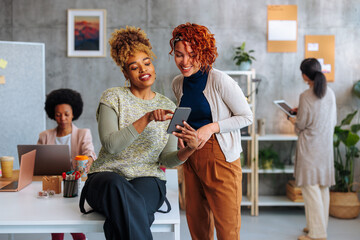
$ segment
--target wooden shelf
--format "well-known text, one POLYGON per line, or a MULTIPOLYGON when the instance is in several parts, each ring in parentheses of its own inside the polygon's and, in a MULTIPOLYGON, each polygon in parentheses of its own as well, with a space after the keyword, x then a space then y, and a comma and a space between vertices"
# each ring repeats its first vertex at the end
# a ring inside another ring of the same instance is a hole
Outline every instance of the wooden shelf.
POLYGON ((285 196, 259 196, 258 205, 259 206, 304 206, 304 203, 302 202, 294 202, 289 199, 285 196))
POLYGON ((267 134, 269 135, 258 136, 258 141, 297 141, 298 138, 297 135, 293 134, 267 134))
POLYGON ((290 174, 294 173, 294 166, 285 166, 284 169, 263 169, 259 168, 258 171, 258 173, 267 174, 280 174, 278 173, 290 174))
POLYGON ((294 202, 289 199, 285 196, 259 196, 259 174, 290 174, 294 173, 294 166, 287 166, 283 169, 271 169, 267 170, 258 168, 259 158, 259 142, 264 141, 298 141, 298 136, 294 134, 268 134, 263 136, 255 135, 255 143, 256 147, 255 156, 255 175, 254 173, 255 178, 254 182, 255 186, 255 216, 257 216, 259 212, 259 207, 264 206, 302 206, 305 204, 302 202, 294 202))
POLYGON ((233 70, 229 70, 227 71, 222 71, 225 73, 229 75, 237 76, 238 74, 238 76, 243 75, 252 75, 253 73, 253 71, 249 70, 251 71, 245 71, 233 70))
POLYGON ((255 175, 250 173, 254 173, 255 165, 254 167, 255 162, 253 160, 255 157, 255 141, 256 136, 255 127, 255 112, 256 101, 254 92, 256 88, 255 83, 253 80, 255 77, 255 68, 248 71, 223 71, 229 75, 235 77, 239 80, 246 80, 246 91, 244 91, 245 96, 249 96, 247 100, 250 108, 253 114, 253 124, 248 127, 248 131, 251 136, 242 136, 241 140, 247 142, 247 151, 248 155, 246 159, 247 165, 242 168, 242 172, 246 174, 247 182, 247 186, 246 188, 247 194, 244 195, 242 201, 241 206, 249 206, 251 209, 251 215, 255 215, 255 192, 254 183, 255 179, 255 175), (244 76, 243 78, 239 78, 240 76, 244 76))
POLYGON ((243 136, 242 134, 241 139, 241 140, 250 141, 252 140, 252 137, 250 136, 243 136))
MULTIPOLYGON (((253 113, 254 120, 253 124, 249 128, 250 136, 241 136, 242 141, 248 141, 248 153, 250 157, 248 161, 249 166, 244 166, 242 169, 243 173, 255 173, 253 174, 248 174, 248 183, 247 187, 250 191, 250 195, 253 196, 253 202, 247 201, 250 199, 245 200, 246 195, 243 200, 249 205, 246 206, 251 206, 251 215, 257 216, 259 206, 303 206, 303 203, 293 202, 285 196, 258 196, 259 186, 259 174, 290 174, 294 173, 294 166, 287 166, 283 169, 272 169, 268 170, 260 169, 258 167, 259 142, 264 141, 297 141, 299 137, 295 134, 269 134, 262 136, 257 135, 255 131, 256 118, 255 115, 256 94, 252 95, 251 93, 256 89, 253 79, 255 78, 255 70, 253 69, 247 71, 223 71, 231 76, 238 76, 245 75, 247 82, 247 94, 250 96, 248 100, 250 107, 253 113)), ((244 205, 243 201, 241 205, 244 205)))
POLYGON ((251 173, 251 168, 248 166, 242 166, 242 173, 251 173))
POLYGON ((245 195, 243 195, 242 198, 241 206, 252 206, 252 203, 249 198, 245 195))

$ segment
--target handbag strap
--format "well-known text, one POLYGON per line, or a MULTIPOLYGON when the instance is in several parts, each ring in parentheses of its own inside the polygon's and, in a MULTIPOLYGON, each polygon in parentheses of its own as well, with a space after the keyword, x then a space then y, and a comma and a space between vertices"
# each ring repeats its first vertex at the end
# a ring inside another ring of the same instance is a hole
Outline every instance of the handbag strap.
POLYGON ((161 187, 162 184, 160 179, 156 178, 155 178, 158 184, 159 189, 163 198, 164 198, 164 202, 165 202, 167 206, 167 210, 166 211, 158 209, 157 212, 166 213, 170 212, 171 210, 171 205, 166 196, 166 190, 165 192, 166 187, 161 187))
POLYGON ((79 204, 80 210, 83 214, 88 214, 94 212, 94 210, 92 210, 86 211, 84 207, 86 195, 87 195, 88 186, 87 182, 89 179, 89 177, 86 181, 81 193, 79 204))

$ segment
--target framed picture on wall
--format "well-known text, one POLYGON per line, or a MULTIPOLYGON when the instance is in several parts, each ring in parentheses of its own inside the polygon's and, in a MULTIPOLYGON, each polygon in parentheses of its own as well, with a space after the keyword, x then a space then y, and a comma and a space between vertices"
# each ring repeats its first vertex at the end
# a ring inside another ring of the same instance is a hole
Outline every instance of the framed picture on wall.
POLYGON ((68 57, 106 57, 106 9, 68 9, 67 30, 67 53, 68 57))

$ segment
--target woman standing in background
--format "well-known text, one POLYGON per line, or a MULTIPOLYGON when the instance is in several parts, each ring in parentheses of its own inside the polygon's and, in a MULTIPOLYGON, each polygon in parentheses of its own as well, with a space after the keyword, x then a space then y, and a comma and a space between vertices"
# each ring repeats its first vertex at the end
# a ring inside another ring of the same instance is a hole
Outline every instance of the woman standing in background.
POLYGON ((309 85, 309 89, 305 90, 300 96, 298 109, 294 109, 297 111, 297 116, 293 118, 288 118, 295 126, 295 130, 298 136, 296 155, 295 170, 294 177, 295 175, 296 185, 301 187, 305 205, 306 222, 307 226, 303 231, 309 234, 298 237, 298 240, 310 240, 312 239, 323 240, 327 238, 327 230, 329 211, 329 187, 335 184, 333 150, 333 138, 334 128, 336 124, 336 102, 334 93, 327 85, 326 79, 324 75, 321 71, 321 66, 317 59, 313 58, 309 58, 302 61, 300 68, 302 75, 304 81, 309 85))
MULTIPOLYGON (((197 240, 214 239, 214 227, 215 225, 218 240, 233 240, 240 239, 242 187, 242 173, 240 160, 241 146, 241 138, 240 129, 251 124, 253 120, 252 113, 242 91, 236 82, 226 74, 212 67, 218 54, 213 34, 204 26, 188 23, 177 26, 173 31, 170 42, 171 50, 170 54, 174 53, 174 60, 181 73, 174 78, 172 87, 180 107, 188 107, 192 109, 188 122, 197 132, 200 144, 197 150, 192 154, 184 165, 184 169, 186 192, 186 215, 192 239, 197 240)), ((187 145, 180 139, 178 145, 182 148, 187 145)), ((182 134, 174 134, 180 137, 182 134)))

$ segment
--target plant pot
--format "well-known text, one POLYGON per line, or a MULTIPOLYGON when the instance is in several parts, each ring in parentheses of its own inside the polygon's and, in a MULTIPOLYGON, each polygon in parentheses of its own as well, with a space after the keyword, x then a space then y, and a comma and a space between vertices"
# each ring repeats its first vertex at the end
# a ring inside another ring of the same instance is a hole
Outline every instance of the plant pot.
POLYGON ((262 163, 262 168, 265 170, 269 170, 273 168, 273 160, 271 159, 267 159, 269 160, 264 160, 262 163))
POLYGON ((348 219, 357 218, 360 212, 360 203, 356 192, 330 192, 330 207, 329 212, 330 216, 337 217, 335 218, 348 219))
POLYGON ((246 71, 250 70, 251 66, 251 64, 248 60, 248 62, 241 62, 239 66, 239 70, 242 71, 246 71))

